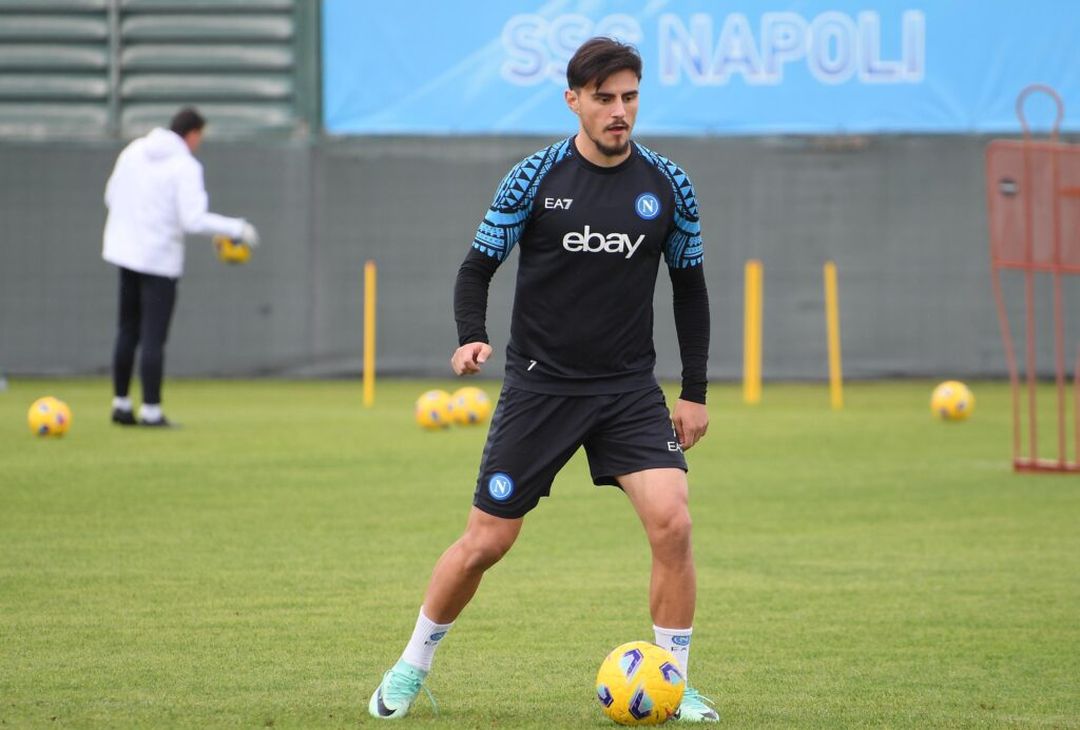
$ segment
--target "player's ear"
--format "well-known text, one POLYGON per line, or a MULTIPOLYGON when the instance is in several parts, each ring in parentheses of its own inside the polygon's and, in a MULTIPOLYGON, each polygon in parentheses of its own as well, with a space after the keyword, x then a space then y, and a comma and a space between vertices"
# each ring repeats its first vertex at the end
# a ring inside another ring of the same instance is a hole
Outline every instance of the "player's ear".
POLYGON ((568 88, 564 92, 564 99, 569 109, 575 114, 579 114, 579 94, 573 89, 568 88))

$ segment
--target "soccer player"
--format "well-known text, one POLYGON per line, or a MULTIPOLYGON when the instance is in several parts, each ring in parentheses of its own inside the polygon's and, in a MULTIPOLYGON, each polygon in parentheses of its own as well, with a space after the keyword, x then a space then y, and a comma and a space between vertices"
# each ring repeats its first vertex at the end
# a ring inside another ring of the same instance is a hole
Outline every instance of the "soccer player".
MULTIPOLYGON (((435 565, 412 636, 398 662, 385 675, 368 702, 371 716, 396 719, 408 713, 430 669, 435 651, 480 584, 483 573, 505 555, 518 536, 524 518, 550 490, 555 474, 584 445, 594 484, 620 486, 640 517, 652 550, 650 605, 656 643, 674 654, 687 671, 696 596, 685 452, 707 432, 706 369, 709 344, 709 312, 698 210, 693 185, 677 164, 630 140, 638 108, 641 60, 634 47, 606 38, 592 38, 578 49, 567 67, 566 105, 580 119, 577 133, 524 159, 505 176, 458 272, 453 301, 460 345, 450 360, 457 375, 478 373, 492 352, 485 325, 489 281, 516 245, 520 255, 503 390, 492 418, 469 517, 463 535, 445 551, 435 565), (673 288, 673 308, 683 368, 681 394, 670 414, 654 375, 653 295, 661 257, 667 265, 673 288)), ((718 721, 718 713, 688 684, 678 715, 679 721, 718 721)))
POLYGON ((168 129, 158 128, 129 144, 120 154, 106 186, 104 198, 108 213, 103 239, 103 259, 119 267, 119 317, 112 364, 113 386, 112 421, 122 425, 171 426, 161 409, 161 392, 164 369, 164 348, 176 299, 178 281, 184 271, 184 233, 228 236, 253 246, 259 244, 256 229, 244 219, 225 217, 208 211, 208 197, 204 186, 202 166, 194 156, 201 143, 206 121, 193 107, 177 111, 168 129), (143 399, 137 422, 129 392, 136 350, 141 347, 140 372, 143 399))

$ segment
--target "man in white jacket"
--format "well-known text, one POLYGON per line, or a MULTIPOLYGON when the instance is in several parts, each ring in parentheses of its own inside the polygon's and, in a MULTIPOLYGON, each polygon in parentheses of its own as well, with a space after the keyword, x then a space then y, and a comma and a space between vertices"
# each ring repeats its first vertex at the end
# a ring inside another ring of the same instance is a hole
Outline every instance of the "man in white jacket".
POLYGON ((119 267, 120 278, 118 331, 113 356, 114 395, 111 421, 125 425, 170 426, 161 408, 161 390, 164 368, 164 347, 176 299, 177 283, 183 272, 185 234, 224 235, 254 246, 259 242, 255 228, 243 219, 226 217, 208 211, 208 197, 204 186, 202 165, 193 157, 201 142, 206 120, 193 108, 183 108, 173 118, 168 129, 156 128, 144 137, 134 140, 121 152, 106 186, 104 199, 109 212, 104 232, 103 259, 119 267), (140 368, 143 401, 136 421, 129 392, 136 349, 141 347, 140 368))

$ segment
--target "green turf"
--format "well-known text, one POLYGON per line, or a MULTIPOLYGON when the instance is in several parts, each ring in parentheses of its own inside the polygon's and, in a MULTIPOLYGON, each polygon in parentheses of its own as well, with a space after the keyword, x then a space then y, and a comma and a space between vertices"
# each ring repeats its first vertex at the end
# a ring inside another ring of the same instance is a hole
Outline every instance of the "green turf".
MULTIPOLYGON (((11 727, 348 727, 371 724, 365 701, 383 671, 396 660, 411 629, 432 563, 465 524, 484 429, 420 432, 412 423, 411 402, 430 382, 381 382, 375 408, 362 409, 357 382, 168 382, 167 410, 184 428, 168 432, 108 425, 106 381, 16 381, 0 397, 0 725, 11 727), (69 401, 76 415, 72 432, 62 440, 35 439, 25 428, 25 410, 34 398, 49 393, 69 401)), ((932 382, 849 385, 845 411, 832 413, 824 385, 766 385, 763 404, 746 408, 734 386, 713 387, 710 435, 689 454, 700 594, 690 679, 717 702, 728 728, 955 727, 1080 727, 1080 476, 1017 476, 1009 469, 1009 400, 1003 384, 974 383, 978 406, 973 421, 958 425, 933 422, 926 406, 932 382)), ((439 715, 421 698, 408 726, 455 728, 607 727, 593 696, 594 672, 610 647, 651 634, 647 605, 648 546, 628 505, 617 489, 592 487, 580 456, 561 475, 550 498, 528 519, 515 550, 493 570, 440 651, 429 685, 439 701, 439 715)))

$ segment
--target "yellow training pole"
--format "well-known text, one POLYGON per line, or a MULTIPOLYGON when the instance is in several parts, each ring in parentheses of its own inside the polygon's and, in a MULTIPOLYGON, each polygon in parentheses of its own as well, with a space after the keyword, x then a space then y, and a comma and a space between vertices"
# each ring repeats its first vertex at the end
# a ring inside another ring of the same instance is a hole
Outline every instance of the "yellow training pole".
POLYGON ((760 260, 751 259, 746 262, 744 272, 744 352, 743 375, 743 401, 748 404, 757 404, 761 398, 762 323, 762 299, 763 277, 762 264, 760 260))
POLYGON ((370 407, 374 403, 375 387, 375 345, 376 323, 376 266, 374 261, 368 260, 364 266, 364 333, 363 376, 363 403, 365 407, 370 407))
POLYGON ((829 261, 824 264, 824 279, 829 373, 831 406, 833 410, 839 410, 843 408, 843 391, 839 323, 837 273, 835 262, 829 261))

